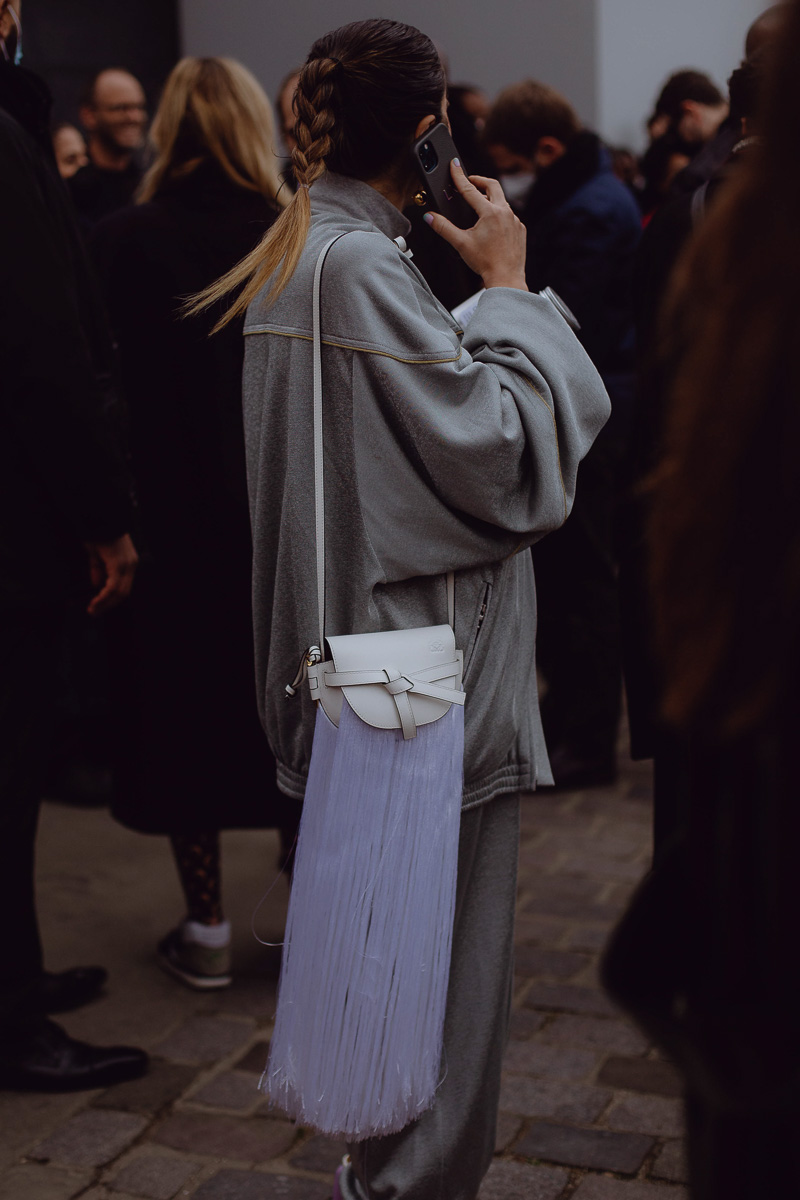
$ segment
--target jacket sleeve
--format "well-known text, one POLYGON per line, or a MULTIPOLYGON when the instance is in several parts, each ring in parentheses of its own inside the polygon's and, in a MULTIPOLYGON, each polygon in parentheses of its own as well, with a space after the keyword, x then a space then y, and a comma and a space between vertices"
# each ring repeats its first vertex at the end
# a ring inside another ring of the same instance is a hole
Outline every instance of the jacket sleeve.
POLYGON ((353 355, 354 424, 362 500, 373 548, 397 578, 407 566, 419 573, 498 560, 563 524, 574 498, 579 464, 611 411, 601 379, 577 339, 549 301, 526 292, 496 287, 484 293, 461 341, 433 296, 391 246, 359 270, 353 236, 344 270, 328 289, 346 288, 348 303, 364 307, 361 324, 370 337, 353 355), (398 529, 405 529, 412 537, 398 537, 398 529), (401 548, 408 543, 407 564, 401 548), (447 547, 455 559, 446 561, 447 547))
POLYGON ((95 375, 80 319, 69 254, 57 218, 50 211, 33 156, 5 123, 0 124, 0 155, 3 182, 0 191, 0 225, 6 232, 0 259, 0 360, 2 367, 0 414, 3 424, 35 471, 42 490, 51 494, 53 501, 80 539, 94 543, 114 540, 130 528, 131 512, 130 500, 120 480, 120 465, 101 420, 95 375))

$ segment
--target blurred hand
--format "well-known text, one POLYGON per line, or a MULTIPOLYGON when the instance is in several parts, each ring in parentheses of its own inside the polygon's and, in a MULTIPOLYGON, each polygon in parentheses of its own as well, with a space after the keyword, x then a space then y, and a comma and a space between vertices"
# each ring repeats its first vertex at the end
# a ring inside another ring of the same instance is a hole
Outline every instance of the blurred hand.
POLYGON ((87 611, 90 616, 98 616, 117 605, 129 595, 138 561, 138 556, 130 536, 126 534, 111 543, 86 545, 92 586, 98 590, 87 607, 87 611))
POLYGON ((482 278, 485 287, 504 286, 528 291, 525 276, 526 229, 509 206, 498 181, 480 176, 467 177, 456 159, 451 164, 451 175, 460 193, 478 215, 477 223, 468 230, 460 229, 439 213, 425 214, 432 228, 456 249, 466 264, 482 278))

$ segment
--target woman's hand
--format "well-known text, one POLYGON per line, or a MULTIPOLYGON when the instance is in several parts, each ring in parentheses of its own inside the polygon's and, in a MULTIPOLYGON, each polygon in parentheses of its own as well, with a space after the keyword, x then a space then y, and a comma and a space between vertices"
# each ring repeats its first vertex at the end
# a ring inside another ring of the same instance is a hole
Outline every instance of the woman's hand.
POLYGON ((528 291, 525 278, 526 229, 509 206, 498 181, 480 176, 467 177, 456 158, 451 162, 451 175, 460 193, 478 215, 477 223, 470 229, 460 229, 441 214, 427 213, 425 218, 434 230, 455 248, 467 265, 481 277, 486 288, 502 286, 528 291))

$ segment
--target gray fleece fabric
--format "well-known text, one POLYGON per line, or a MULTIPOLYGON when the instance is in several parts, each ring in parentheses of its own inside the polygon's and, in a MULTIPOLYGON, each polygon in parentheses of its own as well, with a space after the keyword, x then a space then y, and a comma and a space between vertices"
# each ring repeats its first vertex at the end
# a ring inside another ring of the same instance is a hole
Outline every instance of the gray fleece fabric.
POLYGON ((278 762, 278 785, 287 795, 302 799, 311 753, 315 712, 306 688, 291 701, 283 696, 304 650, 318 641, 313 482, 312 278, 319 251, 332 236, 347 231, 328 256, 322 278, 322 313, 327 567, 326 633, 335 635, 439 624, 447 621, 445 574, 456 571, 456 643, 465 655, 465 808, 552 781, 539 718, 535 665, 536 600, 530 545, 566 520, 574 497, 578 467, 611 411, 601 379, 573 333, 548 300, 516 289, 486 290, 463 333, 394 240, 409 233, 408 221, 370 185, 328 172, 311 187, 312 222, 308 240, 293 279, 270 308, 265 302, 268 286, 249 307, 245 327, 244 416, 254 553, 253 596, 257 687, 261 718, 278 762))

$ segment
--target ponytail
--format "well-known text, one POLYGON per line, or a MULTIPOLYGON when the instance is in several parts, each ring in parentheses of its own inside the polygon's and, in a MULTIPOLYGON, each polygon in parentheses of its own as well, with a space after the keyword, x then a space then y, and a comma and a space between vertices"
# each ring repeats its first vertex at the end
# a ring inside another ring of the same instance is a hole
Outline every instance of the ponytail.
POLYGON ((187 301, 184 315, 194 315, 235 294, 213 332, 218 331, 242 313, 274 276, 266 303, 272 304, 292 278, 306 243, 311 220, 310 188, 327 170, 365 181, 379 177, 409 148, 411 132, 423 117, 440 110, 445 91, 445 76, 439 55, 430 39, 411 26, 387 19, 357 21, 325 35, 314 44, 299 78, 294 98, 296 147, 291 157, 298 191, 258 245, 226 275, 187 301))
POLYGON ((335 119, 329 106, 331 86, 330 78, 340 65, 337 59, 323 59, 309 62, 301 73, 295 98, 295 106, 298 119, 295 129, 297 145, 292 154, 292 165, 298 186, 295 195, 254 249, 226 274, 190 299, 184 310, 185 315, 194 315, 209 308, 233 292, 239 292, 213 329, 214 334, 242 314, 272 276, 277 274, 266 303, 272 305, 290 280, 296 268, 307 240, 311 215, 309 188, 325 171, 325 160, 331 149, 331 132, 335 119))

